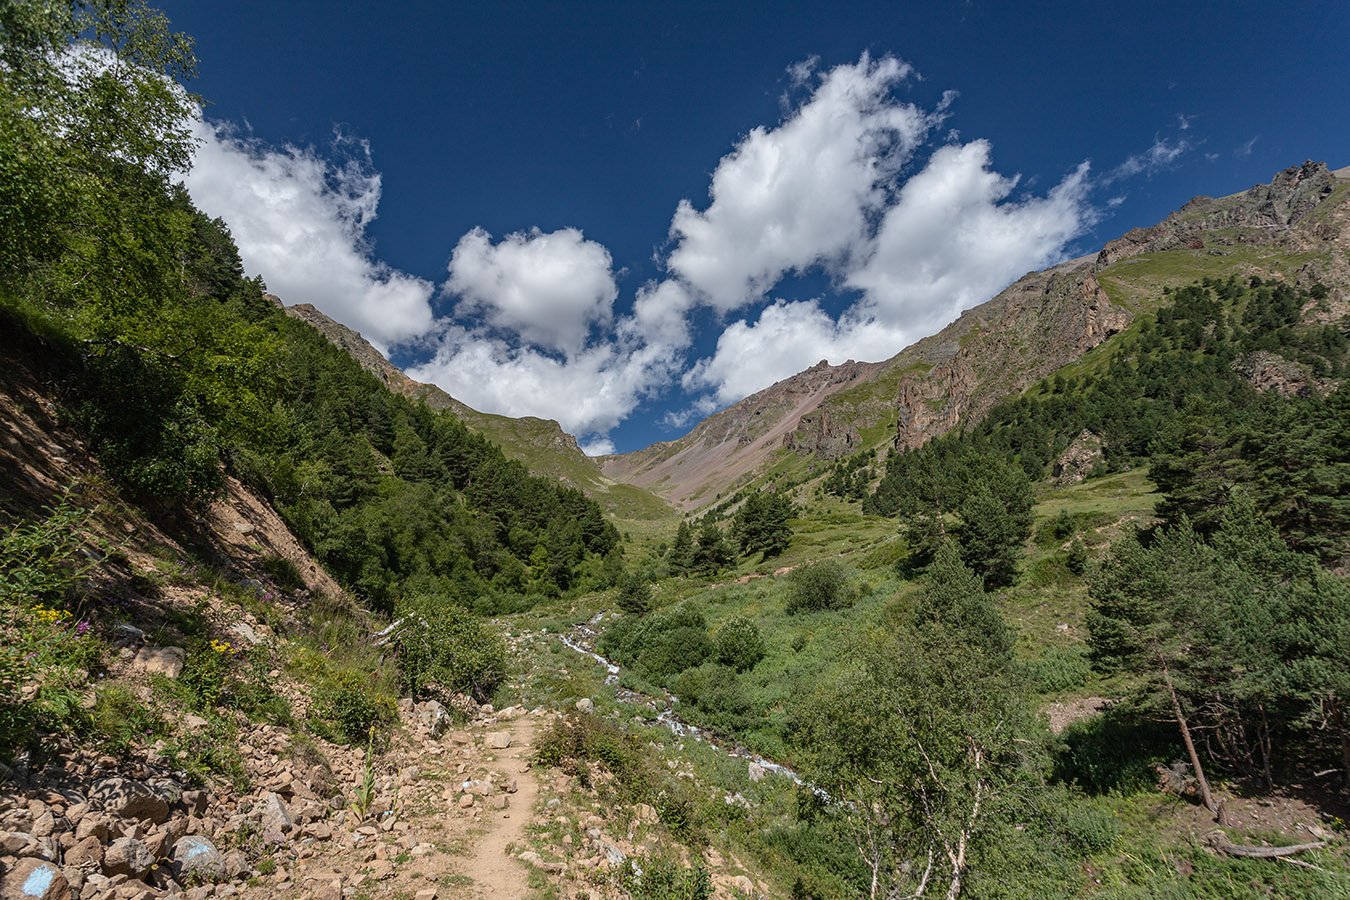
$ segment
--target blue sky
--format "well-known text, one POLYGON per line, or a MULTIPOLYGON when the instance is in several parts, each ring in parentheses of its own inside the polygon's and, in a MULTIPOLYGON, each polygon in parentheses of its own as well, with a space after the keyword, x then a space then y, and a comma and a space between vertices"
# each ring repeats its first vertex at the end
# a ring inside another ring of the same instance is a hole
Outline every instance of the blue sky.
POLYGON ((229 222, 249 268, 289 303, 310 302, 368 337, 414 375, 485 411, 556 418, 591 451, 631 450, 681 434, 703 415, 824 359, 886 359, 1029 270, 1093 250, 1132 227, 1152 224, 1196 194, 1232 194, 1308 158, 1349 165, 1350 5, 1343 3, 684 3, 174 2, 161 4, 176 28, 195 36, 202 67, 192 88, 208 100, 197 163, 186 181, 200 206, 229 222))

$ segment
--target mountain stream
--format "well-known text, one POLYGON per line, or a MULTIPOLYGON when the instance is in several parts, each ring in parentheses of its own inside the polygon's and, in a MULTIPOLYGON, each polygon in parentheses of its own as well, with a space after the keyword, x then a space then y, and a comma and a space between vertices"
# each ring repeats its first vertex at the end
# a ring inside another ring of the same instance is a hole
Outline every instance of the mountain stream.
POLYGON ((643 706, 658 711, 657 721, 678 737, 688 737, 701 742, 705 742, 732 757, 756 764, 768 772, 786 776, 798 784, 803 784, 802 778, 789 767, 765 758, 739 743, 722 737, 683 720, 674 711, 680 700, 668 691, 663 690, 660 698, 619 686, 620 666, 596 652, 599 625, 607 614, 602 611, 586 622, 577 624, 569 631, 559 635, 561 642, 567 647, 598 662, 606 668, 605 685, 616 685, 616 697, 620 702, 643 706))

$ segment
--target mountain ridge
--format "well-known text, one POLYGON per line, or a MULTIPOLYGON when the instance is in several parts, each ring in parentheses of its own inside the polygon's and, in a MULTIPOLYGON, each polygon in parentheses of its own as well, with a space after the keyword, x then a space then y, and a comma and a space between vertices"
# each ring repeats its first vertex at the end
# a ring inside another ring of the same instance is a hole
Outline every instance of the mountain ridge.
POLYGON ((1094 252, 1021 277, 988 301, 965 311, 953 322, 880 363, 819 364, 715 413, 682 437, 633 452, 601 457, 601 468, 608 476, 643 486, 687 510, 698 509, 769 467, 783 450, 829 459, 862 449, 912 448, 951 429, 975 424, 997 402, 1024 389, 1095 348, 1154 306, 1163 286, 1177 286, 1217 270, 1326 282, 1332 290, 1328 317, 1344 311, 1350 279, 1350 204, 1350 167, 1334 171, 1311 161, 1278 172, 1270 183, 1220 198, 1197 196, 1153 227, 1132 230, 1094 252), (785 396, 809 394, 818 402, 797 404, 770 421, 785 396), (811 386, 824 378, 830 389, 813 393, 811 386))

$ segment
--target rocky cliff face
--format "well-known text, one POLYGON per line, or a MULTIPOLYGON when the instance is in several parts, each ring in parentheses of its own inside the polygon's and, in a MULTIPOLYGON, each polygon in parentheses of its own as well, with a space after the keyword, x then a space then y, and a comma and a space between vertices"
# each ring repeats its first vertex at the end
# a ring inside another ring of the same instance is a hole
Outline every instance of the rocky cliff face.
POLYGON ((950 359, 924 373, 903 376, 897 396, 896 449, 911 449, 953 428, 979 419, 1000 399, 1021 390, 1077 358, 1125 328, 1133 318, 1128 310, 1112 304, 1092 274, 1088 260, 1075 260, 1045 272, 1028 274, 989 302, 970 311, 949 327, 959 335, 960 350, 950 359))

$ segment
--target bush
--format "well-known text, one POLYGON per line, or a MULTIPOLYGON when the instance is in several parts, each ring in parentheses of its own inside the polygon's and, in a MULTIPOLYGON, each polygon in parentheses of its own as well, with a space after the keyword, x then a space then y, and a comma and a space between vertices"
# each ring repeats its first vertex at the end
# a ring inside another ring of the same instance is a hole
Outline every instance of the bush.
POLYGON ((708 900, 714 895, 709 871, 700 864, 689 868, 671 861, 647 859, 638 864, 627 861, 620 875, 620 884, 636 900, 708 900))
POLYGON ((686 670, 671 678, 670 689, 680 700, 698 712, 697 720, 724 734, 737 734, 753 725, 753 704, 731 669, 711 662, 686 670))
POLYGON ((689 604, 681 605, 646 617, 624 616, 607 628, 600 638, 600 652, 622 665, 631 666, 640 677, 661 682, 671 675, 701 664, 714 654, 714 646, 706 632, 706 620, 698 608, 689 604))
POLYGON ((712 641, 701 627, 679 626, 672 629, 659 632, 638 657, 636 667, 650 679, 662 680, 690 668, 700 665, 713 655, 712 641))
POLYGON ((752 669, 765 655, 765 647, 757 626, 746 617, 736 616, 729 619, 718 628, 714 639, 717 661, 739 672, 752 669))
POLYGON ((1064 783, 1075 783, 1090 793, 1133 792, 1152 789, 1157 784, 1158 776, 1155 766, 1176 757, 1181 750, 1176 738, 1176 726, 1131 716, 1127 711, 1109 709, 1101 715, 1070 725, 1060 737, 1061 746, 1056 755, 1053 772, 1054 780, 1064 783))
POLYGON ((480 702, 486 702, 506 678, 508 670, 506 646, 501 637, 488 629, 474 614, 443 597, 423 596, 409 603, 401 610, 402 622, 395 633, 393 642, 398 651, 398 660, 403 691, 415 697, 424 698, 436 689, 467 694, 480 702))
POLYGON ((842 564, 832 559, 795 569, 789 576, 788 598, 784 608, 789 614, 846 608, 852 604, 854 595, 848 584, 847 574, 842 564))
POLYGON ((611 723, 590 715, 573 720, 559 719, 536 741, 533 760, 536 764, 559 769, 581 781, 588 788, 591 782, 590 763, 601 763, 615 777, 614 786, 629 802, 649 802, 655 795, 649 773, 653 770, 643 748, 634 738, 611 723))
POLYGON ((386 732, 396 720, 395 707, 391 697, 374 693, 367 677, 351 672, 341 672, 314 690, 311 720, 321 735, 337 742, 352 744, 360 744, 386 732))

